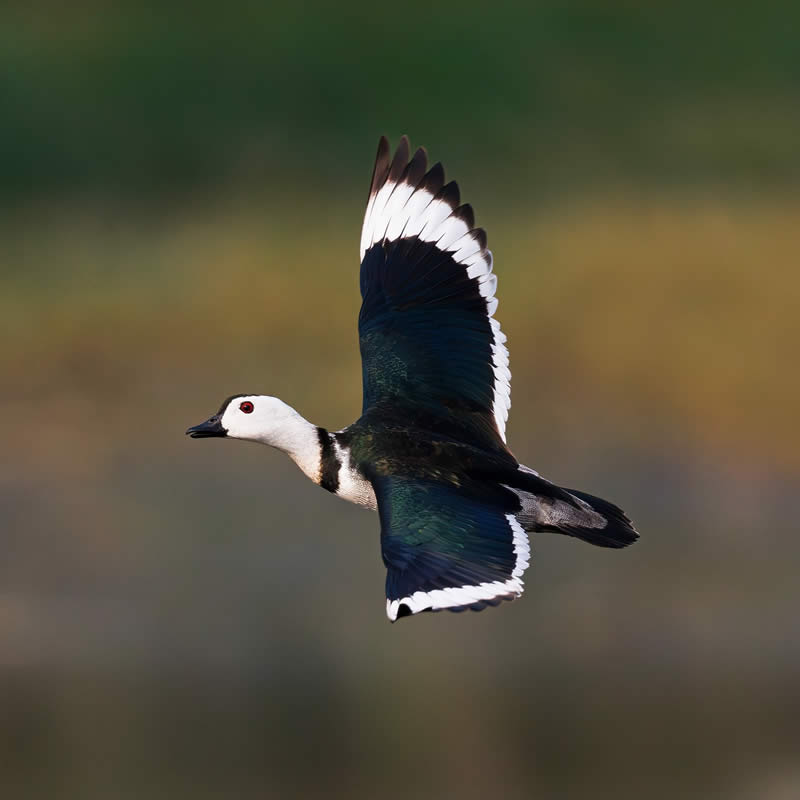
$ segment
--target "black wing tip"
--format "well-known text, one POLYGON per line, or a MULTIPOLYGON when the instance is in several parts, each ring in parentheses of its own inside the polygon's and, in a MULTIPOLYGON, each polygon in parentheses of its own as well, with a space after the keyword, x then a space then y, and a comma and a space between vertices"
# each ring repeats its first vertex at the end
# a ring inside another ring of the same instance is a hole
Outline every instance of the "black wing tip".
POLYGON ((381 135, 378 143, 370 189, 370 197, 376 194, 386 182, 407 182, 416 186, 426 177, 428 155, 425 147, 418 147, 412 157, 409 137, 403 133, 393 154, 391 148, 390 141, 386 135, 381 135))
POLYGON ((444 186, 445 180, 445 173, 444 168, 441 162, 436 162, 428 171, 425 175, 419 187, 435 195, 444 186))
POLYGON ((464 222, 470 232, 473 230, 475 221, 473 207, 468 203, 459 206, 453 211, 452 216, 464 222))
POLYGON ((399 182, 409 162, 410 150, 409 138, 403 134, 399 142, 389 168, 386 180, 393 183, 399 182))
POLYGON ((390 163, 390 147, 388 138, 383 134, 379 140, 374 165, 370 189, 370 196, 375 194, 385 181, 389 171, 390 163))
POLYGON ((403 133, 393 155, 388 137, 382 134, 379 141, 368 204, 386 184, 411 186, 415 192, 420 191, 430 194, 435 200, 446 203, 450 210, 450 215, 464 222, 468 232, 478 245, 481 255, 491 258, 487 250, 487 237, 483 228, 475 228, 475 216, 473 208, 469 203, 461 204, 461 194, 459 184, 455 180, 446 182, 444 165, 438 161, 428 168, 428 154, 426 148, 418 147, 411 156, 410 139, 403 133))
POLYGON ((437 199, 447 202, 457 216, 465 221, 471 230, 474 224, 474 212, 470 204, 460 205, 460 188, 456 181, 446 182, 445 171, 441 162, 437 161, 428 169, 428 153, 425 147, 421 146, 416 149, 412 157, 409 137, 403 133, 392 156, 389 138, 384 135, 380 136, 376 155, 370 192, 371 196, 377 193, 386 182, 404 182, 431 193, 437 199))
POLYGON ((423 179, 427 168, 427 153, 425 149, 420 146, 415 152, 405 169, 401 178, 401 182, 408 184, 416 188, 423 179))
POLYGON ((434 199, 442 201, 448 204, 453 211, 460 205, 460 190, 457 181, 451 181, 446 184, 434 195, 434 199))
POLYGON ((480 253, 485 253, 488 245, 488 238, 485 229, 479 227, 477 228, 473 228, 470 232, 473 237, 474 237, 480 248, 480 253))

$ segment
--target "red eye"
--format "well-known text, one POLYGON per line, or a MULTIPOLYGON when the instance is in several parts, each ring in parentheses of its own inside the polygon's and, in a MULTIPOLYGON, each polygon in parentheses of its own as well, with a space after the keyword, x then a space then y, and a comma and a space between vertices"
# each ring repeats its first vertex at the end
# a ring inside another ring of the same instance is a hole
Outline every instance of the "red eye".
POLYGON ((245 401, 240 403, 239 407, 242 412, 248 414, 252 413, 254 409, 253 403, 249 401, 245 401))

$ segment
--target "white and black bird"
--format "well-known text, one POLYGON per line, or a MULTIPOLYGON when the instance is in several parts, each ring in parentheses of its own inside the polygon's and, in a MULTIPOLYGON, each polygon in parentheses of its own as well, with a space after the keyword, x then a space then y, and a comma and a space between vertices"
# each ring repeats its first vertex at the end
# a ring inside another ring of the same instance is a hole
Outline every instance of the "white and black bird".
POLYGON ((382 556, 386 569, 386 611, 390 620, 424 611, 480 609, 520 596, 530 557, 530 532, 559 532, 603 547, 622 548, 639 538, 630 521, 617 506, 586 493, 557 486, 518 462, 506 444, 505 430, 510 404, 510 373, 506 339, 495 316, 497 283, 484 229, 474 227, 472 206, 461 203, 457 183, 447 182, 440 162, 428 169, 425 149, 410 154, 408 138, 403 137, 392 159, 387 138, 380 139, 361 237, 359 336, 363 370, 363 405, 361 418, 337 433, 314 425, 282 401, 272 396, 243 394, 229 397, 209 420, 186 431, 193 438, 223 437, 261 442, 286 452, 311 480, 344 499, 379 512, 382 556))

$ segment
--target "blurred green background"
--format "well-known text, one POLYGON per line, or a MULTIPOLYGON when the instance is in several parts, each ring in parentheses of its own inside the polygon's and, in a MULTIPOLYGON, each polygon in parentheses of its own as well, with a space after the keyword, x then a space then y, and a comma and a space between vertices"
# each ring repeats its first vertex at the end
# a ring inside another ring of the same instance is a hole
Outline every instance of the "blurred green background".
POLYGON ((5 3, 0 12, 0 404, 4 423, 0 466, 0 791, 8 798, 445 797, 786 800, 800 795, 798 582, 800 210, 800 7, 795 3, 462 3, 349 4, 5 3), (627 509, 644 536, 628 552, 603 551, 563 537, 536 536, 524 600, 477 615, 425 615, 391 626, 385 619, 377 518, 313 487, 284 457, 263 447, 186 440, 182 433, 238 390, 277 394, 321 426, 342 427, 358 416, 361 390, 357 340, 359 231, 377 138, 407 133, 447 167, 490 235, 514 376, 509 441, 518 458, 557 482, 609 497, 627 509))

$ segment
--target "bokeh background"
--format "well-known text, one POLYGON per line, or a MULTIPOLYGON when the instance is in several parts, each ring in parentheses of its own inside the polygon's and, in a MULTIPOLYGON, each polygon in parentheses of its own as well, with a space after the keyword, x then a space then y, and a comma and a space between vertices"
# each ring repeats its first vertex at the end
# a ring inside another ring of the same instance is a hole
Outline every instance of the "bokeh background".
POLYGON ((348 4, 4 3, 0 15, 0 781, 3 798, 152 798, 709 798, 784 800, 800 796, 798 583, 800 210, 800 7, 795 3, 581 2, 348 4), (257 446, 186 439, 182 433, 238 390, 278 394, 319 425, 344 427, 360 410, 358 239, 375 146, 381 134, 407 133, 447 167, 489 234, 499 280, 499 318, 508 334, 514 378, 509 440, 517 456, 555 481, 615 499, 634 517, 643 539, 627 552, 604 551, 564 537, 538 535, 524 599, 481 614, 425 615, 390 626, 385 617, 377 518, 315 488, 280 454, 257 446))

